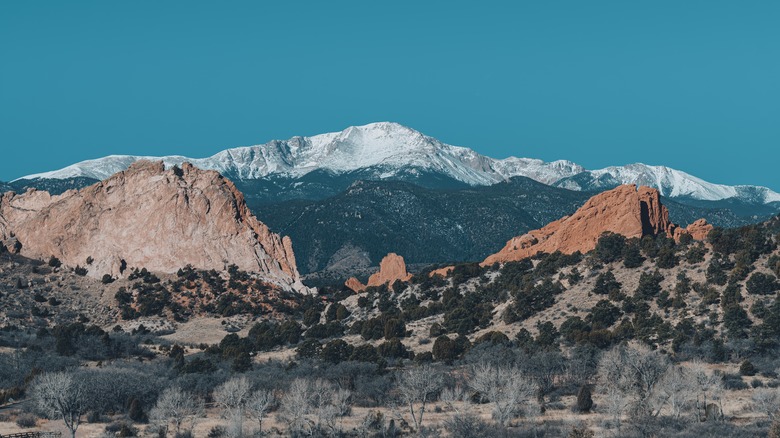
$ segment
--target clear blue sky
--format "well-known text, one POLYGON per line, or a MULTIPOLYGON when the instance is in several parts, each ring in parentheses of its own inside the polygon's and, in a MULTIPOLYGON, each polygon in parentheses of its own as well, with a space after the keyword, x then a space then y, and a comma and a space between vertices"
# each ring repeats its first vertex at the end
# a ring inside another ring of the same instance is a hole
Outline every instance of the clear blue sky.
POLYGON ((592 168, 638 161, 672 166, 715 182, 757 184, 780 188, 780 1, 683 1, 632 2, 614 1, 457 2, 451 1, 176 2, 172 1, 7 1, 0 4, 0 181, 61 167, 73 162, 114 153, 209 155, 227 147, 263 143, 271 139, 341 130, 347 126, 387 120, 402 123, 452 144, 468 146, 493 157, 526 156, 548 160, 566 158, 592 168))

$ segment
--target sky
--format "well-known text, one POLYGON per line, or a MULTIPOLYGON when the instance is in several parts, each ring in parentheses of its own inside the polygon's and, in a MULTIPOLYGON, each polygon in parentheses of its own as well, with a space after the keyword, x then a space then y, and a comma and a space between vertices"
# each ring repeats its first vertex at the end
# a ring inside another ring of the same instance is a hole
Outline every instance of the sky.
POLYGON ((780 191, 780 1, 542 1, 483 2, 437 1, 338 1, 222 2, 189 0, 116 2, 98 1, 0 1, 0 181, 54 169, 82 160, 112 154, 209 156, 225 148, 334 131, 376 121, 397 121, 450 144, 467 146, 492 157, 521 156, 547 160, 568 159, 592 169, 635 162, 667 165, 717 183, 764 185, 780 191))

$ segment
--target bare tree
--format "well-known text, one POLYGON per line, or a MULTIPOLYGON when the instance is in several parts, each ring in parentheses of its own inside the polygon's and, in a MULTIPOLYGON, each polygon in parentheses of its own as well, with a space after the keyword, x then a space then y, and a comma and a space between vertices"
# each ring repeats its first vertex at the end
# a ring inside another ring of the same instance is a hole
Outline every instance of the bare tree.
POLYGON ((336 390, 332 384, 322 379, 311 380, 303 379, 295 379, 281 399, 278 417, 280 421, 286 423, 288 427, 288 433, 293 436, 321 434, 327 434, 341 431, 341 422, 336 420, 350 414, 352 392, 345 390, 336 390))
POLYGON ((338 408, 338 414, 341 416, 349 416, 351 411, 352 393, 351 391, 343 389, 338 389, 333 395, 333 405, 338 408))
POLYGON ((767 415, 770 420, 774 420, 780 408, 780 395, 777 389, 769 388, 758 388, 753 393, 752 398, 753 406, 759 411, 767 415))
POLYGON ((654 414, 651 402, 656 395, 657 386, 670 366, 668 359, 659 353, 641 345, 617 346, 603 355, 598 367, 601 386, 611 399, 608 404, 617 424, 620 425, 620 416, 628 410, 636 415, 645 416, 654 414))
POLYGON ((317 379, 308 383, 309 387, 311 406, 311 410, 316 418, 315 424, 319 429, 324 425, 332 427, 335 416, 335 411, 331 409, 333 394, 333 390, 332 386, 322 379, 317 379))
POLYGON ((598 370, 599 380, 602 391, 606 396, 606 406, 608 411, 619 429, 622 417, 626 412, 632 401, 632 397, 634 388, 634 380, 626 370, 622 358, 622 351, 616 348, 604 353, 599 363, 598 370))
POLYGON ((213 393, 214 402, 223 410, 223 415, 229 419, 230 423, 230 428, 229 432, 230 436, 240 438, 243 434, 243 423, 245 415, 252 393, 252 385, 246 377, 238 377, 227 381, 215 389, 213 393))
POLYGON ((651 397, 649 403, 654 412, 653 415, 658 416, 664 407, 668 406, 670 414, 676 418, 680 418, 682 413, 692 407, 695 403, 697 389, 695 376, 687 369, 681 366, 671 366, 662 377, 658 385, 658 390, 651 397))
POLYGON ((632 401, 629 393, 615 385, 604 385, 605 402, 605 406, 608 413, 612 418, 616 426, 620 429, 621 423, 621 419, 623 415, 628 409, 632 401))
POLYGON ((492 416, 498 423, 504 426, 513 418, 518 415, 520 407, 533 397, 536 387, 518 368, 483 363, 474 366, 469 384, 483 399, 493 403, 493 409, 492 416))
POLYGON ((339 418, 339 430, 343 429, 343 418, 350 415, 352 408, 351 404, 352 400, 352 392, 344 389, 338 389, 333 393, 332 400, 333 411, 339 418))
MULTIPOLYGON (((707 407, 717 400, 720 404, 722 394, 724 390, 722 380, 716 375, 708 371, 706 366, 700 362, 696 361, 688 366, 690 372, 693 377, 693 381, 695 386, 697 415, 698 420, 703 421, 707 419, 707 407)), ((720 409, 722 412, 722 405, 720 409)))
POLYGON ((45 374, 37 378, 32 390, 33 397, 38 408, 49 417, 60 417, 64 422, 72 437, 75 438, 77 430, 81 422, 81 417, 90 407, 86 395, 85 386, 83 380, 75 379, 73 375, 69 373, 58 372, 45 374))
POLYGON ((183 391, 177 387, 170 387, 163 391, 158 399, 156 404, 149 413, 150 420, 166 430, 170 422, 173 422, 175 429, 175 433, 178 434, 183 423, 188 420, 190 421, 190 429, 193 425, 195 419, 203 414, 203 403, 192 394, 183 391))
POLYGON ((280 420, 288 425, 290 435, 297 436, 313 429, 313 424, 307 417, 312 402, 309 382, 305 379, 298 378, 293 381, 281 400, 280 420))
POLYGON ((262 430, 262 423, 271 405, 274 401, 274 394, 270 391, 261 389, 254 392, 251 394, 247 407, 247 411, 250 417, 257 421, 259 425, 259 430, 262 430))
POLYGON ((426 405, 443 386, 443 379, 441 374, 433 369, 426 365, 401 372, 398 378, 398 388, 401 399, 408 408, 410 414, 416 431, 420 431, 423 421, 426 405), (414 410, 416 404, 420 405, 418 410, 414 410))

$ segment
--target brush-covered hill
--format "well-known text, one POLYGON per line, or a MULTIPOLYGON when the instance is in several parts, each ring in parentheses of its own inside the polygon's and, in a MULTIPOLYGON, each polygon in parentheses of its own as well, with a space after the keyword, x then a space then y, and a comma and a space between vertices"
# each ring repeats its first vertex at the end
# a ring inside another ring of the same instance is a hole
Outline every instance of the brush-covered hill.
POLYGON ((766 223, 734 229, 715 228, 703 243, 685 237, 678 242, 663 235, 628 239, 616 234, 604 234, 592 252, 539 254, 522 260, 485 266, 474 263, 456 265, 446 277, 431 274, 431 267, 411 277, 409 281, 367 288, 359 295, 345 288, 322 289, 327 301, 308 309, 301 323, 303 339, 294 346, 302 357, 319 357, 337 361, 356 360, 356 353, 378 360, 396 360, 414 357, 416 361, 453 361, 475 348, 499 345, 531 351, 585 347, 600 350, 625 342, 639 342, 661 350, 681 361, 696 359, 719 363, 738 363, 747 359, 761 372, 774 373, 780 342, 780 281, 780 251, 778 247, 780 217, 766 223))
MULTIPOLYGON (((707 228, 706 236, 697 226, 686 231, 671 222, 654 189, 622 187, 596 197, 568 220, 557 222, 556 233, 573 221, 599 235, 634 214, 637 222, 629 236, 606 231, 581 251, 569 245, 550 252, 539 252, 523 258, 502 258, 493 263, 460 263, 445 271, 435 271, 435 265, 389 284, 373 284, 356 293, 345 286, 321 289, 324 302, 309 301, 298 323, 303 337, 292 345, 300 357, 319 358, 329 361, 364 360, 380 362, 412 358, 416 361, 453 361, 482 344, 535 351, 586 348, 601 350, 625 342, 637 342, 665 352, 679 361, 695 359, 719 363, 749 360, 761 371, 774 374, 776 353, 780 350, 780 248, 780 216, 761 224, 735 228, 707 228), (624 203, 606 203, 622 193, 633 198, 624 203)), ((255 350, 258 343, 249 337, 246 344, 251 351, 281 347, 281 343, 255 350)), ((274 323, 264 328, 274 334, 274 323)))

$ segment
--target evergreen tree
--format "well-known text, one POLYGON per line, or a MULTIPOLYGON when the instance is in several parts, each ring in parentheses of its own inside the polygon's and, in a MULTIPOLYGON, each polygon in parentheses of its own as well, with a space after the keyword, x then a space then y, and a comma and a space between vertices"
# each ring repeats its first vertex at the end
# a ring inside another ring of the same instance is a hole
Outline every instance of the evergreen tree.
POLYGON ((619 261, 622 257, 626 240, 623 235, 615 233, 608 232, 601 235, 597 242, 595 253, 598 259, 603 263, 609 263, 619 261))
POLYGON ((623 263, 625 267, 631 269, 636 268, 642 265, 645 260, 641 253, 641 247, 640 249, 639 239, 633 238, 627 241, 623 249, 623 263))
POLYGON ((664 277, 657 270, 651 274, 645 272, 641 273, 638 286, 635 295, 636 297, 647 300, 658 295, 661 290, 661 286, 660 284, 664 277))
POLYGON ((613 272, 610 270, 600 274, 597 278, 593 290, 593 292, 599 295, 607 295, 614 300, 619 300, 621 297, 621 284, 616 279, 613 272))

